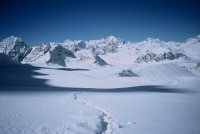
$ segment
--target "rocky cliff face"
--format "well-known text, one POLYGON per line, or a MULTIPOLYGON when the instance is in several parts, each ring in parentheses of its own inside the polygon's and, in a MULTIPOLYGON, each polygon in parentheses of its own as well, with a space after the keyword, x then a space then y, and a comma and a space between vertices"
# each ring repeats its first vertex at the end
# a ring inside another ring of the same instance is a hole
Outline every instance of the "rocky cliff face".
POLYGON ((165 60, 173 60, 183 57, 181 58, 188 59, 190 58, 188 57, 184 54, 183 53, 171 52, 172 51, 168 52, 165 52, 161 54, 158 54, 157 56, 157 54, 150 51, 147 51, 146 54, 139 56, 135 62, 138 63, 146 62, 146 63, 148 62, 157 61, 157 62, 165 60))
POLYGON ((6 54, 14 60, 20 62, 30 53, 31 49, 28 45, 24 43, 22 39, 17 37, 12 36, 10 37, 5 39, 1 42, 0 43, 0 53, 2 53, 6 54))
POLYGON ((62 66, 66 66, 66 65, 65 61, 66 57, 76 58, 76 56, 69 50, 68 50, 60 45, 59 43, 55 48, 49 51, 50 57, 48 61, 46 62, 48 63, 57 64, 62 66))
POLYGON ((105 62, 102 58, 97 55, 95 57, 95 62, 93 63, 96 63, 97 65, 104 66, 109 64, 105 62))

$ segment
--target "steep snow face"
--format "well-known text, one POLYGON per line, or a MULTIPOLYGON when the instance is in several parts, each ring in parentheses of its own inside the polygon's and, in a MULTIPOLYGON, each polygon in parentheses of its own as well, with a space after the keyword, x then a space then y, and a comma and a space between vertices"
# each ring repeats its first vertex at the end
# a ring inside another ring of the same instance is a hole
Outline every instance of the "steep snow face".
MULTIPOLYGON (((39 61, 42 57, 44 58, 46 53, 49 52, 50 48, 51 48, 50 44, 44 45, 43 43, 43 45, 35 47, 33 47, 32 51, 24 58, 23 63, 28 63, 35 62, 39 61)), ((44 61, 46 61, 45 59, 44 61)))
POLYGON ((76 56, 69 50, 65 48, 60 44, 56 43, 47 43, 49 44, 39 46, 34 48, 33 49, 28 56, 24 59, 23 63, 46 63, 57 64, 63 66, 65 66, 66 65, 65 60, 67 57, 72 58, 76 58, 76 56))
POLYGON ((60 43, 63 47, 73 52, 79 51, 79 50, 87 48, 86 47, 86 43, 84 41, 80 40, 70 41, 72 40, 66 40, 62 43, 60 43))
POLYGON ((113 53, 117 52, 118 47, 120 44, 124 44, 124 41, 119 38, 117 38, 113 36, 108 36, 108 37, 104 39, 105 38, 98 40, 92 40, 88 42, 85 42, 88 44, 88 48, 91 49, 91 50, 94 55, 98 54, 96 55, 102 55, 108 53, 113 53))
POLYGON ((181 57, 187 59, 187 56, 182 53, 184 52, 175 48, 176 45, 172 47, 169 47, 169 44, 165 44, 165 42, 158 40, 160 39, 147 38, 146 40, 138 43, 136 49, 141 52, 140 53, 138 56, 138 57, 135 62, 139 63, 144 62, 158 61, 165 60, 172 60, 177 59, 181 57))
POLYGON ((130 42, 123 44, 118 45, 117 51, 113 53, 106 53, 100 56, 106 61, 106 62, 112 65, 122 65, 120 64, 127 65, 136 63, 151 62, 157 61, 157 62, 165 60, 172 60, 181 58, 184 59, 190 59, 185 55, 183 50, 179 49, 179 46, 182 44, 175 42, 168 42, 160 41, 159 39, 147 38, 145 41, 132 43, 130 42))
POLYGON ((200 60, 200 35, 196 36, 198 37, 193 38, 189 38, 181 48, 182 49, 185 51, 186 55, 195 60, 200 60))
POLYGON ((94 45, 99 45, 114 44, 123 44, 124 42, 124 41, 117 37, 111 36, 106 37, 108 38, 103 38, 99 40, 91 40, 87 42, 89 46, 94 45))
POLYGON ((18 37, 11 36, 11 37, 5 39, 1 42, 0 43, 0 53, 4 53, 8 55, 14 60, 20 62, 22 61, 31 50, 28 45, 24 43, 22 39, 18 37))
POLYGON ((95 62, 95 60, 94 56, 90 50, 88 49, 83 49, 81 50, 76 52, 75 54, 78 59, 78 60, 86 62, 91 64, 95 62))

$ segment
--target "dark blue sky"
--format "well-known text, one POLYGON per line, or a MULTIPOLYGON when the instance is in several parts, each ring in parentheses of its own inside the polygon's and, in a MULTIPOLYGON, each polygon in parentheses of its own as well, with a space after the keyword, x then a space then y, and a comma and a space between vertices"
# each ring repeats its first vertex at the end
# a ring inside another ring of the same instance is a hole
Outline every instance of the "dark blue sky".
POLYGON ((64 0, 0 0, 0 41, 11 35, 22 37, 21 38, 30 45, 35 45, 52 41, 56 41, 61 42, 68 38, 69 39, 81 39, 85 40, 94 39, 98 39, 112 35, 117 36, 127 41, 141 41, 148 37, 153 37, 168 41, 170 40, 179 41, 184 41, 189 37, 197 36, 200 32, 200 2, 197 0, 120 0, 64 0))

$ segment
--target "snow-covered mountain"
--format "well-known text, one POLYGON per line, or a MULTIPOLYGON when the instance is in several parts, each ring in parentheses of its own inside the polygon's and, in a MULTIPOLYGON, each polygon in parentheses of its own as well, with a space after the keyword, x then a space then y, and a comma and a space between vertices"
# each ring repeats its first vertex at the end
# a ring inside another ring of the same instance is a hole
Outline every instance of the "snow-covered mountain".
POLYGON ((49 63, 53 64, 57 64, 63 66, 67 65, 66 64, 66 58, 76 58, 76 57, 73 53, 73 52, 67 49, 62 45, 58 43, 47 43, 49 44, 44 44, 40 46, 34 47, 33 48, 31 52, 24 58, 23 63, 30 63, 34 62, 45 63, 49 64, 49 63))
POLYGON ((13 59, 20 62, 28 55, 31 50, 31 49, 28 45, 24 43, 22 39, 18 37, 11 36, 11 37, 5 39, 1 42, 0 43, 0 53, 4 53, 8 55, 13 59))
POLYGON ((97 40, 84 41, 80 40, 70 41, 72 40, 66 40, 62 43, 58 43, 52 42, 33 47, 30 47, 21 40, 23 39, 16 37, 12 36, 3 40, 0 44, 0 53, 4 53, 8 55, 13 59, 20 62, 25 63, 38 63, 57 64, 63 66, 70 64, 70 62, 84 62, 90 64, 98 64, 103 63, 103 65, 124 65, 137 63, 156 62, 167 60, 176 60, 174 59, 190 60, 191 59, 200 60, 200 35, 196 36, 198 37, 188 39, 187 41, 182 43, 170 41, 170 42, 163 41, 158 39, 148 38, 146 40, 139 42, 130 42, 126 43, 121 39, 117 37, 111 36, 97 40))
POLYGON ((69 50, 65 48, 59 44, 55 46, 52 50, 50 49, 49 53, 50 57, 48 61, 46 62, 49 63, 58 64, 62 66, 65 66, 65 61, 66 57, 75 58, 77 57, 69 50))
POLYGON ((200 125, 199 111, 200 94, 199 90, 200 84, 200 57, 198 51, 200 49, 199 36, 188 40, 184 43, 172 42, 167 42, 156 39, 149 38, 141 42, 130 42, 126 43, 120 39, 110 35, 108 38, 98 40, 86 41, 79 40, 75 41, 66 40, 62 43, 58 43, 52 42, 33 47, 29 47, 23 43, 21 39, 16 37, 10 37, 1 42, 0 67, 0 130, 0 134, 21 133, 29 133, 31 134, 40 133, 130 133, 135 132, 144 133, 144 130, 149 130, 153 133, 188 133, 199 134, 200 125), (9 54, 14 51, 15 57, 9 54), (20 59, 19 55, 24 55, 20 59), (51 67, 45 66, 50 64, 51 67), (22 63, 30 63, 28 65, 22 63))
POLYGON ((176 48, 177 44, 175 43, 174 42, 174 46, 167 44, 167 42, 161 41, 159 39, 147 38, 146 40, 138 43, 137 44, 136 50, 140 50, 141 54, 139 54, 138 59, 137 57, 136 62, 140 63, 143 62, 157 61, 168 60, 172 60, 180 58, 188 59, 188 58, 184 53, 184 51, 178 48, 176 48))
POLYGON ((199 60, 200 58, 200 35, 198 35, 198 36, 194 38, 190 38, 181 46, 180 46, 181 48, 179 49, 182 49, 185 53, 186 55, 196 60, 199 60))

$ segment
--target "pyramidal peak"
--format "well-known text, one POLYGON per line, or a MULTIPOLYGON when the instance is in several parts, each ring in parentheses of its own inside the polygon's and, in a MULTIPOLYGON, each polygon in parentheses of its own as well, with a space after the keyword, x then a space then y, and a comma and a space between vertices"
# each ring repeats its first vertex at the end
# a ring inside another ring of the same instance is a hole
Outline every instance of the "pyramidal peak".
POLYGON ((104 39, 105 42, 112 43, 120 43, 118 44, 123 43, 125 42, 121 39, 121 38, 111 35, 104 39))
POLYGON ((115 41, 122 40, 118 37, 116 37, 112 35, 109 36, 105 39, 111 41, 115 41))
POLYGON ((17 41, 21 42, 23 40, 19 37, 17 37, 12 35, 12 36, 9 37, 4 40, 11 40, 15 42, 17 41))
POLYGON ((106 39, 112 40, 116 40, 118 38, 112 35, 109 35, 106 39))
POLYGON ((7 38, 5 38, 1 43, 0 41, 1 46, 6 46, 4 45, 9 46, 14 46, 15 44, 21 42, 19 43, 24 43, 22 39, 19 37, 11 36, 7 38))

